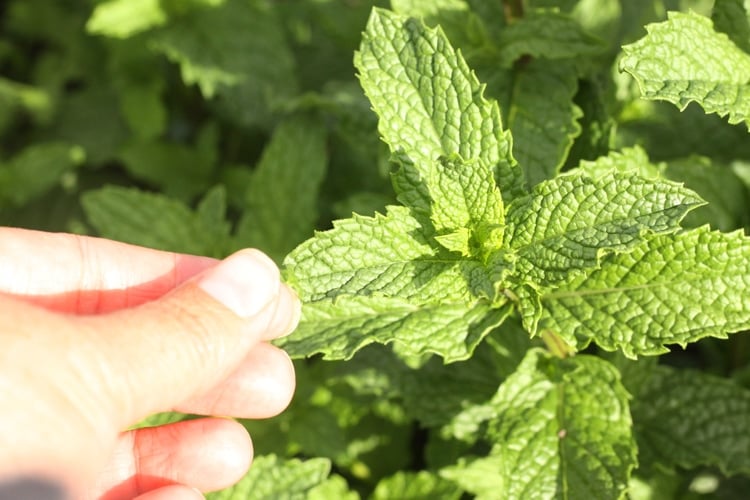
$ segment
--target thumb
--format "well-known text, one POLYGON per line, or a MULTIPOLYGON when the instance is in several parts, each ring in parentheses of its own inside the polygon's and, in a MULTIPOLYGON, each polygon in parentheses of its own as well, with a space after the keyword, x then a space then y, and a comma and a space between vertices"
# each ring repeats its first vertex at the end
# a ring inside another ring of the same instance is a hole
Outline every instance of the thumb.
POLYGON ((231 374, 258 341, 272 339, 289 333, 296 327, 300 314, 300 303, 295 293, 280 281, 279 270, 269 258, 259 251, 250 249, 237 252, 159 299, 134 308, 103 315, 79 318, 86 326, 88 340, 105 362, 97 361, 95 369, 100 372, 87 376, 85 380, 97 385, 94 389, 100 401, 110 401, 115 416, 122 419, 123 428, 151 413, 172 409, 193 396, 205 393, 231 374))

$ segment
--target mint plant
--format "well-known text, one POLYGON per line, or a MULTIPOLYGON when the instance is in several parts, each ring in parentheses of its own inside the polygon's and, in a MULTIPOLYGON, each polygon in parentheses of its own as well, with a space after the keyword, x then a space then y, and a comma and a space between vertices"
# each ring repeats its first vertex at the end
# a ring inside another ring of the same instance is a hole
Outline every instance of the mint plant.
MULTIPOLYGON (((242 482, 210 498, 410 499, 519 498, 744 499, 750 485, 750 306, 746 298, 750 284, 750 152, 747 93, 750 52, 750 9, 743 0, 509 0, 273 1, 268 0, 70 1, 64 8, 46 0, 13 0, 0 7, 0 220, 5 224, 89 233, 157 248, 219 257, 253 245, 271 254, 305 303, 299 329, 279 343, 295 360, 299 386, 291 408, 271 421, 241 421, 253 435, 257 460, 242 482)), ((167 412, 139 424, 156 425, 190 417, 167 412)))

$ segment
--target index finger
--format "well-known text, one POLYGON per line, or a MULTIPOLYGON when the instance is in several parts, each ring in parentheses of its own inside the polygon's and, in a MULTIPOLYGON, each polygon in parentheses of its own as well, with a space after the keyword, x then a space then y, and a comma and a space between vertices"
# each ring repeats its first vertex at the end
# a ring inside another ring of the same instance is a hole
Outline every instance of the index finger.
POLYGON ((51 233, 15 228, 0 228, 0 292, 54 310, 78 314, 101 313, 134 306, 160 297, 182 283, 218 262, 211 258, 156 250, 99 238, 61 233, 51 233))

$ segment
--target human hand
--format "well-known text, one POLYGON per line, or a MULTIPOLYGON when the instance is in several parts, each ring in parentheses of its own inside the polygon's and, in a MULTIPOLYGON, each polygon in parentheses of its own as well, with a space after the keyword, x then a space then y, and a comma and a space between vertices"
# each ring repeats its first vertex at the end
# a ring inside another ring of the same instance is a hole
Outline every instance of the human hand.
POLYGON ((294 389, 294 371, 287 354, 265 342, 292 331, 299 320, 300 304, 294 292, 280 282, 278 270, 272 261, 256 250, 244 250, 222 261, 207 258, 161 252, 100 239, 0 227, 0 475, 0 499, 11 483, 23 477, 62 486, 71 498, 97 498, 108 500, 137 497, 144 500, 201 498, 196 490, 207 491, 225 488, 241 478, 252 460, 252 444, 241 424, 225 418, 203 418, 159 427, 122 432, 126 428, 152 413, 173 410, 197 414, 257 418, 271 417, 287 407, 294 389))

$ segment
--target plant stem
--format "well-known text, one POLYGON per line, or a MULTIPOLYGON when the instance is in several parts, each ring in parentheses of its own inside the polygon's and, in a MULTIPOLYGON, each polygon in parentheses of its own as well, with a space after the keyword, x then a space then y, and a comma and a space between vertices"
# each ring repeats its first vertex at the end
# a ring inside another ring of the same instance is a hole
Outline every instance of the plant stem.
POLYGON ((562 359, 571 356, 575 354, 575 349, 567 344, 560 336, 551 330, 543 330, 541 334, 542 339, 550 352, 555 356, 562 359))

